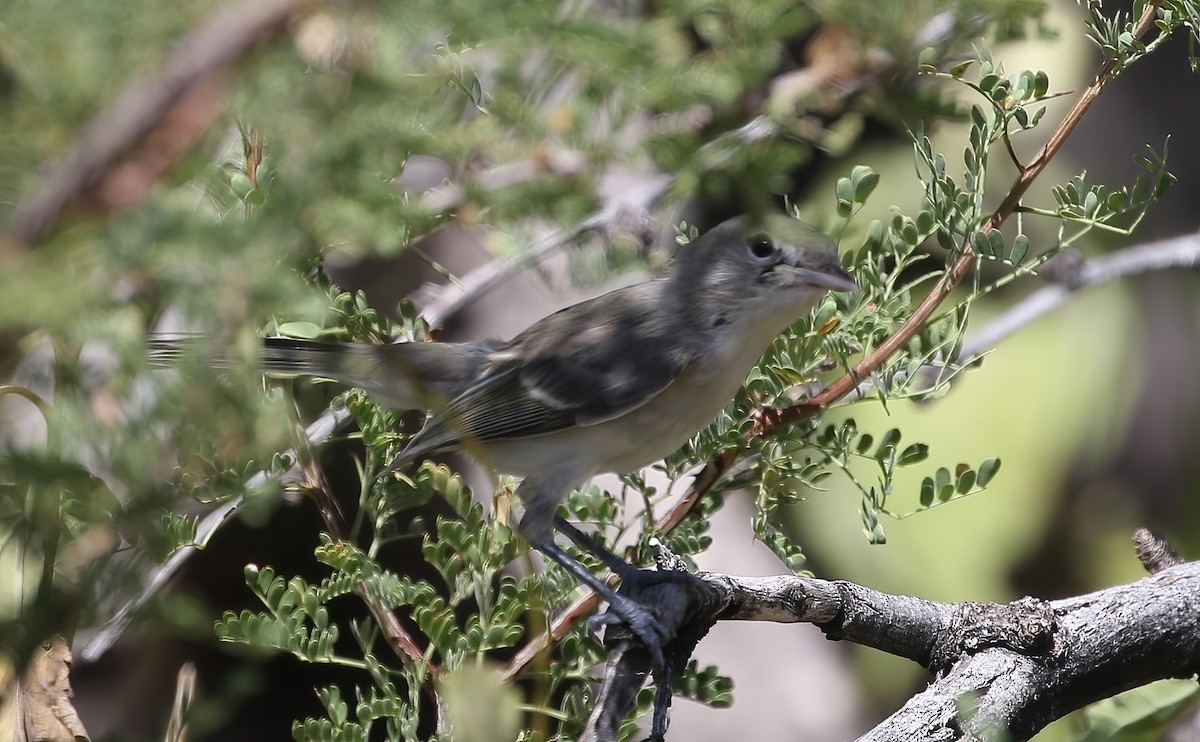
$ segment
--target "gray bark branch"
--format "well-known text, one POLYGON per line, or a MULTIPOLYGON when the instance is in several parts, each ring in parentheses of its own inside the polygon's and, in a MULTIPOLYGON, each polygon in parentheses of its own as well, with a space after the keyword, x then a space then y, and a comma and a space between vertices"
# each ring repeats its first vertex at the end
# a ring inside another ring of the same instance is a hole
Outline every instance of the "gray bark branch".
MULTIPOLYGON (((701 574, 696 579, 704 598, 683 611, 676 602, 689 591, 646 589, 639 599, 656 607, 660 621, 683 636, 691 623, 710 624, 714 620, 760 620, 786 623, 805 622, 819 626, 830 639, 850 641, 913 660, 934 673, 929 686, 859 740, 873 741, 1026 739, 1056 719, 1087 704, 1159 679, 1193 677, 1200 668, 1200 561, 1170 565, 1139 581, 1053 602, 1026 597, 1009 604, 949 603, 885 594, 852 583, 795 576, 759 577, 701 574)), ((627 717, 646 670, 645 654, 630 650, 630 639, 620 638, 612 653, 601 696, 610 703, 598 705, 589 729, 597 740, 609 739, 602 730, 614 729, 627 717)))

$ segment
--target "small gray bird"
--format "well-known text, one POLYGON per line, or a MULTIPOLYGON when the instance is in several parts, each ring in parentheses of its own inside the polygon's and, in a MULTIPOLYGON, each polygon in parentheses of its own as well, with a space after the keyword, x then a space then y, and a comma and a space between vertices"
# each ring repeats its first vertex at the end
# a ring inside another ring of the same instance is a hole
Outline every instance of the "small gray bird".
MULTIPOLYGON (((517 492, 526 509, 519 528, 532 545, 600 594, 659 658, 663 632, 645 608, 616 593, 554 543, 555 512, 561 499, 596 473, 632 471, 671 454, 715 418, 740 387, 773 338, 810 310, 827 291, 857 291, 856 283, 842 269, 831 239, 797 220, 775 215, 759 219, 743 216, 722 223, 682 249, 668 275, 614 291, 548 315, 508 342, 343 344, 266 338, 262 361, 264 371, 325 377, 368 391, 385 405, 434 410, 427 423, 384 473, 436 452, 460 448, 494 470, 525 477, 517 492)), ((560 518, 558 528, 597 554, 627 582, 644 574, 602 549, 560 518)), ((168 341, 152 341, 151 356, 163 361, 179 348, 168 341)))

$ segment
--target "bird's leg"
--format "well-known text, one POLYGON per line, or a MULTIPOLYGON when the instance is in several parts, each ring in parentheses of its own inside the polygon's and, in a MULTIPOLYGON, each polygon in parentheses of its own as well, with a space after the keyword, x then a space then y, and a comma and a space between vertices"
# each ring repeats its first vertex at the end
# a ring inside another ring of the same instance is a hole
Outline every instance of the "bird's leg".
POLYGON ((580 530, 561 516, 555 516, 555 527, 577 545, 600 560, 607 567, 624 581, 628 573, 639 570, 635 566, 621 558, 598 542, 595 538, 580 530))
MULTIPOLYGON (((630 589, 639 590, 659 584, 672 583, 683 586, 698 600, 704 599, 696 593, 698 578, 686 570, 682 559, 660 547, 658 570, 642 570, 617 556, 588 534, 580 530, 560 516, 555 517, 555 527, 582 548, 599 558, 612 572, 622 579, 620 593, 630 589)), ((672 636, 663 648, 665 661, 657 666, 656 682, 657 686, 653 708, 653 722, 649 742, 662 742, 666 731, 675 675, 683 671, 699 638, 708 632, 706 628, 696 636, 672 636)), ((596 632, 600 624, 611 624, 624 618, 619 614, 606 613, 589 619, 589 629, 596 632)), ((637 604, 644 608, 644 603, 637 604)))
POLYGON ((625 596, 619 594, 577 560, 555 544, 551 538, 545 541, 536 541, 531 544, 548 558, 558 564, 609 603, 611 611, 618 615, 642 642, 651 654, 654 665, 660 668, 663 664, 663 644, 669 640, 666 630, 648 608, 625 596))
POLYGON ((621 578, 623 584, 631 587, 644 588, 657 584, 670 583, 686 586, 693 585, 696 579, 691 573, 681 570, 655 570, 641 569, 613 553, 588 534, 580 530, 559 515, 555 517, 555 527, 579 546, 597 558, 615 574, 621 578))
POLYGON ((676 673, 675 662, 669 662, 664 665, 660 675, 656 679, 657 684, 652 709, 652 721, 650 735, 646 742, 664 742, 669 722, 669 713, 673 697, 673 684, 676 673))
MULTIPOLYGON (((527 477, 516 490, 527 509, 521 520, 521 531, 532 546, 595 592, 610 605, 611 612, 628 624, 631 631, 645 645, 656 666, 662 666, 662 648, 671 638, 664 627, 649 609, 628 596, 619 594, 554 542, 554 519, 558 504, 575 483, 582 478, 579 473, 564 466, 560 471, 549 471, 534 477, 527 477)), ((570 538, 581 541, 584 548, 594 552, 625 581, 642 571, 625 562, 563 520, 558 524, 570 538)))

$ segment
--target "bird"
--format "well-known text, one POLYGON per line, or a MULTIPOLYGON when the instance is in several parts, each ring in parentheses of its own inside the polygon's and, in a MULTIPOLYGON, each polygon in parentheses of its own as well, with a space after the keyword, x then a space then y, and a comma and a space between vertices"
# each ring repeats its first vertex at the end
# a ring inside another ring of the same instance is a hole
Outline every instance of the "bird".
MULTIPOLYGON (((439 452, 461 450, 496 472, 523 477, 516 491, 525 509, 518 528, 532 546, 602 596, 660 662, 664 632, 647 608, 614 590, 555 543, 555 528, 595 553, 626 582, 644 573, 610 553, 555 513, 563 498, 596 474, 631 472, 673 453, 722 412, 775 337, 812 309, 829 292, 855 292, 859 287, 842 266, 832 239, 798 219, 771 213, 760 217, 744 215, 724 221, 680 249, 667 273, 569 306, 546 316, 507 341, 446 342, 342 343, 274 337, 263 340, 261 371, 326 378, 365 390, 382 404, 399 409, 432 410, 424 426, 380 473, 382 477, 439 452)), ((178 343, 151 340, 151 359, 166 363, 179 354, 178 343)))

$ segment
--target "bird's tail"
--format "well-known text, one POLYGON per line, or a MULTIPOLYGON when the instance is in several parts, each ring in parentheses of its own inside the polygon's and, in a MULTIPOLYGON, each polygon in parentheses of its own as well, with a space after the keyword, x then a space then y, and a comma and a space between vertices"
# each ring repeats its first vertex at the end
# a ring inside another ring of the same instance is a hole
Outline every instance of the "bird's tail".
MULTIPOLYGON (((341 380, 347 352, 356 346, 349 344, 330 343, 279 337, 263 338, 259 362, 263 372, 272 374, 317 376, 341 380)), ((154 367, 165 368, 176 366, 186 357, 195 353, 208 351, 208 339, 201 335, 180 335, 176 336, 151 336, 147 341, 148 362, 154 367)), ((216 369, 230 369, 237 364, 232 354, 218 351, 208 356, 207 364, 216 369)))
MULTIPOLYGON (((322 377, 367 390, 381 402, 397 409, 434 408, 459 394, 484 373, 490 355, 498 343, 403 343, 379 344, 336 343, 278 337, 264 338, 260 356, 261 371, 270 374, 322 377)), ((184 336, 180 337, 151 337, 147 344, 151 364, 160 367, 174 366, 187 354, 197 350, 204 338, 184 336)), ((217 353, 208 360, 213 368, 231 368, 234 362, 229 355, 217 353)))
POLYGON ((361 355, 361 350, 371 346, 342 343, 334 343, 279 337, 269 337, 263 339, 260 361, 265 372, 275 374, 313 376, 329 378, 354 385, 353 379, 346 377, 351 365, 349 358, 354 355, 361 355))
MULTIPOLYGON (((150 366, 158 368, 170 368, 179 364, 183 359, 200 350, 203 344, 203 337, 196 335, 152 335, 147 340, 147 355, 150 366)), ((211 363, 214 368, 228 368, 230 364, 228 358, 213 359, 211 363)))

